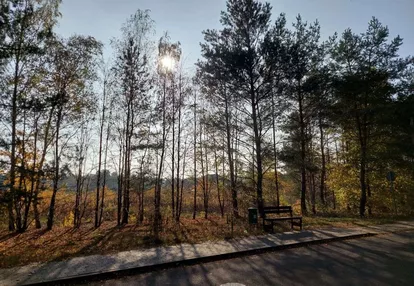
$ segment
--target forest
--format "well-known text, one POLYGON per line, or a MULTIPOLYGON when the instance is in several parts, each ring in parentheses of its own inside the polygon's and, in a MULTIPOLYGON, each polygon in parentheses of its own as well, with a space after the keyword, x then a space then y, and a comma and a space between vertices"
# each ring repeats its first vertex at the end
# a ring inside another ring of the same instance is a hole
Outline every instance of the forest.
POLYGON ((1 124, 0 151, 0 229, 2 233, 23 233, 40 229, 50 231, 55 228, 78 229, 84 227, 98 229, 105 225, 120 227, 130 225, 143 226, 150 237, 162 240, 166 227, 195 223, 209 228, 208 220, 220 221, 229 228, 246 221, 248 207, 257 207, 260 215, 264 206, 292 205, 296 213, 309 217, 323 216, 364 218, 414 215, 414 57, 400 57, 401 37, 391 38, 388 27, 375 17, 368 20, 365 32, 355 33, 349 28, 322 40, 319 21, 308 22, 298 15, 293 23, 288 23, 284 13, 273 11, 270 4, 255 0, 227 0, 226 10, 221 12, 221 28, 201 31, 205 39, 200 44, 200 57, 194 67, 185 64, 186 51, 181 48, 180 39, 173 39, 166 31, 161 38, 156 38, 156 25, 149 10, 138 10, 119 24, 121 35, 111 39, 111 54, 104 54, 104 45, 91 35, 74 35, 66 39, 55 32, 60 16, 61 0, 2 0, 0 5, 0 118, 1 124), (271 21, 272 13, 279 15, 271 21))

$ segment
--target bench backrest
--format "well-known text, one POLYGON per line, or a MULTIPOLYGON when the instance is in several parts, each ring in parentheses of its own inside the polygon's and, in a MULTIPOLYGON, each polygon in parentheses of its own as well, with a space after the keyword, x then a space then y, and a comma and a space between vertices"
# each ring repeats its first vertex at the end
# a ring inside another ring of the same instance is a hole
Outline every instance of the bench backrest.
POLYGON ((265 219, 267 213, 268 214, 286 214, 284 213, 290 214, 291 217, 292 215, 292 207, 290 206, 280 206, 278 207, 276 206, 272 207, 264 207, 263 210, 263 216, 265 219))

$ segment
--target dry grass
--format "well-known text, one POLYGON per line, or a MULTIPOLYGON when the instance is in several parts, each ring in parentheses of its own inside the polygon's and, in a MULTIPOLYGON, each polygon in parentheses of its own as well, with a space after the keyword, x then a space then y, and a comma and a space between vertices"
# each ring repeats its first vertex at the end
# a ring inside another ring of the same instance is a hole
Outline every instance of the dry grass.
POLYGON ((386 224, 401 220, 408 219, 405 217, 399 217, 395 218, 387 217, 383 217, 365 218, 365 219, 358 217, 330 217, 316 216, 314 217, 310 216, 308 217, 304 217, 303 222, 305 229, 312 229, 323 228, 336 227, 349 228, 363 226, 386 224))
MULTIPOLYGON (((45 262, 66 259, 71 257, 95 254, 106 254, 135 249, 146 248, 157 245, 151 232, 151 228, 148 222, 142 225, 127 225, 119 228, 113 223, 106 222, 98 229, 94 229, 91 224, 84 224, 80 229, 74 229, 70 227, 57 227, 50 231, 31 229, 22 234, 12 234, 5 231, 0 231, 0 268, 5 268, 24 265, 34 262, 45 262)), ((216 216, 210 216, 210 219, 198 218, 194 220, 183 217, 180 224, 172 223, 165 225, 160 235, 161 241, 157 244, 168 245, 180 243, 197 243, 205 241, 223 240, 231 237, 231 231, 226 219, 216 216)), ((244 220, 237 220, 234 225, 233 237, 238 237, 262 234, 261 228, 250 227, 244 220)))
MULTIPOLYGON (((211 215, 209 219, 199 218, 193 220, 187 217, 182 218, 180 224, 165 221, 160 241, 156 243, 151 232, 151 226, 148 221, 142 225, 127 225, 119 228, 112 222, 106 222, 98 229, 94 229, 91 224, 84 224, 80 229, 74 229, 70 227, 57 227, 50 231, 31 229, 22 234, 17 234, 0 231, 0 268, 6 268, 24 265, 34 262, 46 262, 66 259, 72 257, 96 254, 106 254, 129 250, 146 248, 158 245, 170 245, 180 243, 197 243, 201 242, 227 239, 231 237, 231 230, 226 218, 211 215)), ((333 227, 350 227, 389 223, 395 220, 388 218, 366 219, 338 217, 304 217, 304 229, 311 229, 333 227)), ((239 237, 264 234, 260 226, 252 227, 247 224, 247 218, 235 220, 233 237, 239 237)), ((282 227, 278 231, 283 231, 287 229, 282 227)))
MULTIPOLYGON (((195 220, 191 220, 192 200, 192 194, 188 193, 184 198, 183 214, 179 225, 171 220, 168 196, 164 196, 162 203, 163 217, 168 218, 164 221, 163 229, 160 235, 161 241, 156 242, 151 231, 151 221, 153 192, 145 193, 145 207, 146 221, 141 225, 134 224, 136 220, 136 214, 132 208, 130 215, 131 224, 117 228, 115 221, 116 213, 116 196, 115 192, 107 191, 106 204, 104 217, 107 221, 98 229, 94 228, 90 218, 93 218, 93 196, 89 196, 85 216, 80 229, 73 229, 73 193, 63 192, 58 193, 55 221, 55 225, 52 231, 38 230, 31 226, 27 232, 21 234, 9 233, 6 229, 6 220, 0 220, 0 268, 6 268, 24 265, 35 262, 46 262, 66 259, 72 257, 96 254, 106 254, 135 249, 141 249, 160 245, 170 245, 180 243, 196 243, 227 239, 233 237, 253 236, 263 234, 261 226, 253 227, 247 224, 246 213, 241 211, 242 218, 235 221, 233 233, 227 219, 216 214, 219 210, 217 202, 213 198, 210 202, 210 212, 209 219, 203 219, 203 212, 199 212, 199 217, 195 220)), ((349 227, 387 223, 394 221, 389 218, 368 219, 350 218, 333 213, 323 217, 304 217, 304 229, 309 229, 333 227, 349 227)), ((43 192, 40 206, 42 222, 44 223, 47 211, 50 192, 43 192)), ((239 205, 240 210, 245 210, 253 204, 248 196, 240 196, 239 205)), ((277 228, 276 231, 290 230, 285 224, 277 228)), ((295 213, 299 213, 299 201, 293 205, 295 213)), ((133 195, 131 204, 136 206, 136 199, 133 195)), ((198 197, 198 205, 202 205, 201 197, 198 197)))

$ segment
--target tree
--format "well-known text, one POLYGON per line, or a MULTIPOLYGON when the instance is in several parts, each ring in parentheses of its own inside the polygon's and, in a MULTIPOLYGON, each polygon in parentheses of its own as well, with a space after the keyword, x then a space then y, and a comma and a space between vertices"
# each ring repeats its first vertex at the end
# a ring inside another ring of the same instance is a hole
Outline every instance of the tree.
MULTIPOLYGON (((100 209, 100 216, 99 226, 103 220, 103 214, 105 203, 105 192, 107 181, 108 169, 107 171, 108 156, 108 152, 110 139, 112 135, 111 131, 113 124, 112 119, 113 121, 113 114, 114 104, 115 98, 111 93, 109 100, 109 114, 107 117, 106 135, 104 148, 103 177, 101 196, 100 209)), ((104 79, 108 80, 107 75, 113 81, 113 76, 112 72, 108 75, 106 74, 107 70, 104 70, 104 79)), ((102 115, 107 107, 105 105, 102 109, 102 115)), ((108 84, 110 86, 107 81, 104 80, 104 84, 108 84)), ((106 116, 102 116, 103 122, 106 116)), ((107 91, 105 87, 105 95, 107 91)), ((105 98, 106 100, 106 95, 105 98)))
POLYGON ((337 102, 337 110, 344 116, 338 116, 338 122, 349 136, 349 140, 356 145, 358 151, 354 155, 358 161, 360 190, 360 200, 359 213, 361 217, 365 216, 367 201, 367 196, 370 197, 369 174, 369 167, 372 162, 375 139, 380 137, 384 130, 381 126, 382 114, 392 100, 398 80, 406 69, 411 59, 401 59, 398 55, 398 50, 402 43, 402 39, 398 36, 389 42, 389 30, 374 17, 369 23, 367 31, 359 35, 355 34, 349 29, 344 32, 341 39, 333 45, 332 55, 337 73, 337 78, 335 82, 337 102))
POLYGON ((181 50, 179 41, 176 43, 168 43, 166 49, 166 54, 162 55, 161 63, 164 67, 169 70, 169 78, 170 84, 169 93, 167 99, 168 104, 167 108, 169 111, 167 114, 167 118, 171 127, 172 132, 171 145, 171 204, 172 218, 178 221, 179 215, 178 216, 180 201, 180 154, 182 126, 182 112, 184 103, 185 91, 185 84, 184 82, 182 66, 180 66, 181 50))
MULTIPOLYGON (((245 113, 249 118, 247 126, 253 132, 257 178, 256 182, 257 202, 260 214, 262 213, 263 205, 263 178, 262 147, 265 113, 270 112, 265 104, 271 93, 271 75, 263 60, 263 40, 268 30, 271 13, 271 6, 267 3, 263 4, 257 1, 249 0, 238 1, 230 0, 227 3, 227 11, 222 11, 221 20, 224 29, 218 32, 213 30, 204 32, 206 44, 202 46, 206 59, 210 61, 210 65, 217 63, 224 68, 218 72, 227 72, 226 83, 230 90, 234 90, 235 101, 240 102, 245 113)), ((233 191, 233 203, 235 208, 236 199, 233 191)))
MULTIPOLYGON (((119 80, 119 89, 122 97, 118 103, 122 113, 121 117, 123 121, 122 133, 123 153, 123 172, 121 176, 123 180, 120 191, 122 192, 122 217, 119 223, 126 224, 128 223, 130 205, 131 174, 131 166, 133 157, 132 153, 135 148, 133 139, 139 131, 142 124, 149 115, 149 92, 152 88, 149 64, 151 43, 148 37, 153 32, 153 22, 149 15, 149 11, 144 11, 138 10, 135 14, 130 17, 124 25, 122 29, 123 34, 121 39, 113 42, 116 52, 118 56, 115 65, 115 74, 119 80)), ((119 201, 118 208, 121 207, 119 201)))
POLYGON ((86 173, 86 166, 91 137, 90 134, 91 129, 88 123, 92 121, 90 116, 94 114, 85 113, 84 117, 81 121, 79 131, 76 135, 75 150, 74 158, 75 162, 76 185, 76 189, 74 213, 74 228, 80 228, 82 218, 85 212, 86 206, 85 202, 87 199, 88 193, 85 187, 85 182, 87 178, 86 173))
POLYGON ((228 68, 225 61, 229 53, 226 49, 228 43, 223 33, 212 30, 208 30, 204 32, 205 42, 207 43, 201 44, 204 61, 197 62, 199 84, 201 84, 201 90, 208 101, 218 108, 218 115, 220 119, 224 116, 224 120, 215 120, 214 128, 218 128, 225 133, 226 143, 226 151, 229 168, 229 176, 232 199, 233 212, 234 216, 238 217, 238 206, 236 182, 235 168, 234 149, 232 145, 234 138, 232 138, 233 131, 235 127, 233 122, 234 118, 235 99, 229 89, 231 79, 227 76, 228 68))
POLYGON ((276 203, 278 207, 280 203, 279 181, 278 176, 277 140, 276 136, 278 120, 286 109, 286 103, 283 103, 283 93, 286 89, 286 80, 289 67, 289 62, 288 43, 290 35, 290 31, 286 27, 286 19, 284 14, 281 14, 276 21, 275 24, 265 38, 263 46, 265 62, 271 71, 273 78, 273 90, 271 98, 271 114, 272 136, 273 162, 276 197, 276 203))
POLYGON ((154 231, 156 239, 158 239, 161 226, 161 213, 160 209, 161 199, 161 188, 166 148, 166 143, 170 127, 171 127, 168 113, 168 82, 173 75, 172 70, 175 64, 181 55, 177 52, 179 48, 179 43, 170 43, 170 39, 167 33, 162 37, 160 39, 158 45, 158 69, 159 91, 159 98, 157 104, 156 110, 162 114, 160 119, 162 131, 161 134, 161 138, 157 144, 161 152, 160 157, 158 161, 156 182, 155 185, 154 210, 154 231))
POLYGON ((194 186, 193 205, 193 221, 196 217, 197 207, 197 91, 194 91, 193 113, 194 126, 193 135, 193 165, 194 163, 193 169, 194 175, 193 173, 194 179, 194 183, 193 181, 194 186))
POLYGON ((50 86, 54 93, 51 99, 51 107, 54 111, 54 128, 55 130, 53 174, 53 190, 49 208, 47 224, 47 229, 51 230, 53 226, 56 196, 59 187, 61 155, 65 145, 60 146, 61 136, 61 129, 65 119, 73 120, 79 115, 87 111, 93 101, 90 96, 92 94, 88 91, 96 77, 95 66, 96 68, 96 59, 101 53, 102 45, 92 37, 73 36, 66 40, 57 40, 53 42, 49 48, 50 54, 50 86))
MULTIPOLYGON (((177 167, 176 172, 177 176, 176 181, 176 195, 175 204, 176 202, 175 211, 175 219, 178 223, 181 215, 183 190, 183 186, 181 182, 184 180, 185 170, 185 165, 187 145, 187 140, 185 140, 184 149, 183 151, 182 145, 183 127, 186 127, 184 120, 186 103, 188 98, 192 91, 191 87, 189 84, 189 80, 184 73, 182 63, 178 71, 178 85, 177 89, 178 93, 177 105, 178 113, 177 122, 178 120, 177 141, 177 167), (182 170, 180 167, 181 159, 183 159, 182 170)), ((181 51, 176 51, 179 52, 181 55, 181 51)))
POLYGON ((203 198, 204 216, 205 220, 208 218, 209 204, 209 180, 208 167, 209 163, 208 159, 207 134, 207 117, 206 115, 208 108, 206 108, 206 104, 203 100, 200 105, 201 105, 201 113, 199 127, 199 157, 200 165, 201 169, 203 198))
POLYGON ((326 188, 327 166, 326 153, 325 151, 327 146, 326 129, 332 125, 331 121, 333 116, 333 97, 331 75, 329 68, 326 66, 319 68, 311 73, 304 87, 305 91, 312 95, 312 100, 314 103, 315 112, 313 112, 312 122, 319 131, 320 163, 320 178, 319 189, 320 201, 324 206, 326 202, 326 188))
MULTIPOLYGON (((97 182, 96 192, 95 213, 95 227, 100 227, 102 220, 102 215, 104 203, 105 182, 102 186, 102 191, 101 188, 101 176, 102 158, 103 152, 105 153, 104 166, 106 163, 106 157, 108 145, 109 137, 109 122, 108 124, 106 142, 105 146, 105 150, 103 150, 104 130, 105 125, 106 121, 108 100, 108 95, 109 81, 111 76, 110 72, 104 62, 102 62, 102 74, 103 80, 102 85, 102 99, 101 114, 99 126, 99 140, 98 159, 97 182)), ((111 106, 109 111, 112 112, 111 106)), ((105 166, 104 170, 105 172, 105 166)))
POLYGON ((307 22, 303 22, 299 14, 296 21, 293 25, 294 29, 288 42, 288 58, 290 67, 286 72, 286 77, 288 82, 288 86, 286 94, 287 98, 293 105, 292 112, 289 117, 291 123, 290 127, 297 130, 294 138, 299 141, 299 145, 294 148, 299 151, 299 166, 301 177, 301 212, 307 214, 306 202, 307 184, 307 168, 311 162, 307 156, 307 149, 308 145, 311 141, 311 133, 308 132, 314 110, 313 106, 312 93, 307 92, 303 89, 307 79, 311 72, 317 68, 320 61, 321 61, 320 50, 318 43, 320 35, 320 28, 317 21, 308 27, 307 22))
MULTIPOLYGON (((11 136, 9 145, 10 147, 10 163, 9 180, 10 184, 8 205, 9 223, 9 230, 13 230, 17 227, 17 231, 24 231, 26 228, 24 221, 27 219, 22 218, 22 197, 26 197, 23 201, 27 203, 25 206, 26 210, 30 207, 31 199, 27 197, 22 190, 15 188, 15 183, 17 176, 17 165, 16 167, 17 156, 16 151, 18 138, 17 133, 19 118, 19 98, 25 97, 29 83, 36 74, 36 72, 29 69, 33 66, 27 63, 42 55, 45 50, 46 41, 52 37, 52 29, 56 23, 56 19, 59 15, 58 8, 61 1, 48 1, 18 0, 12 1, 1 1, 1 16, 2 21, 0 29, 1 46, 0 57, 0 62, 5 63, 9 63, 10 69, 5 71, 7 84, 8 88, 4 90, 5 95, 8 99, 8 112, 10 112, 10 122, 11 136)), ((20 182, 18 186, 23 186, 20 182)))

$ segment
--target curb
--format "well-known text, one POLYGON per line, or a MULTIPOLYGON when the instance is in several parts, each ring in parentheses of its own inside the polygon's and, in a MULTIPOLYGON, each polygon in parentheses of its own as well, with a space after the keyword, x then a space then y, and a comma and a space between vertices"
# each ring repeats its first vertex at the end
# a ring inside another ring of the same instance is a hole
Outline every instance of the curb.
POLYGON ((221 254, 190 259, 179 261, 169 262, 153 265, 131 268, 105 272, 98 272, 72 277, 35 283, 24 283, 20 285, 61 285, 84 284, 88 282, 122 278, 123 277, 146 273, 185 266, 189 266, 203 263, 214 262, 229 259, 243 257, 247 256, 279 251, 328 243, 374 236, 378 235, 378 233, 363 233, 359 234, 351 235, 340 237, 336 237, 304 242, 298 242, 287 245, 281 245, 265 247, 257 249, 245 250, 237 252, 221 254))

